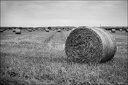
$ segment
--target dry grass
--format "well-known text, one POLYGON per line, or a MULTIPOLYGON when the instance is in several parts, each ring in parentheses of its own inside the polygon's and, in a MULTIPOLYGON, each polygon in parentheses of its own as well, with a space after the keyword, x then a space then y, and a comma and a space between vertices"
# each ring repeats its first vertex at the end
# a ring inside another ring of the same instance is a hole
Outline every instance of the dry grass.
POLYGON ((1 61, 1 67, 0 72, 1 80, 1 84, 6 85, 92 85, 92 84, 96 85, 100 84, 104 85, 109 84, 113 85, 122 84, 128 84, 128 68, 127 64, 128 62, 127 51, 128 47, 127 42, 127 34, 115 33, 112 35, 116 38, 118 50, 117 50, 116 54, 112 60, 106 63, 103 63, 96 66, 90 66, 85 64, 75 63, 67 60, 67 55, 66 57, 63 47, 61 50, 53 49, 46 44, 45 41, 48 43, 52 41, 53 42, 65 42, 64 40, 56 41, 60 39, 60 37, 54 41, 53 39, 57 35, 61 35, 67 38, 68 34, 66 31, 61 34, 63 32, 59 32, 60 34, 56 34, 55 32, 47 32, 49 33, 43 32, 39 32, 33 31, 35 32, 28 33, 24 33, 19 36, 12 34, 11 32, 7 34, 5 33, 4 37, 1 38, 0 49, 1 57, 0 55, 1 61), (50 39, 51 35, 55 35, 51 38, 50 39))

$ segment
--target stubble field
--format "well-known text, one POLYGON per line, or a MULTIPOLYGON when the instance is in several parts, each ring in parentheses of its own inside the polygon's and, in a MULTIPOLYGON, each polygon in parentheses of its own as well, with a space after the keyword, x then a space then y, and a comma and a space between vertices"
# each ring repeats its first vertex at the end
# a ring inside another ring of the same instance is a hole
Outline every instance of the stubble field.
POLYGON ((116 39, 117 49, 116 53, 113 59, 108 62, 99 64, 97 65, 88 65, 85 63, 75 63, 71 61, 68 60, 64 50, 65 44, 66 39, 70 32, 71 31, 63 31, 59 32, 53 31, 48 32, 40 31, 34 31, 32 32, 24 31, 23 30, 21 34, 16 34, 11 31, 6 31, 0 34, 1 37, 0 40, 0 58, 1 62, 0 73, 1 79, 0 77, 1 83, 3 85, 94 85, 107 85, 128 84, 128 51, 128 43, 127 45, 128 39, 128 35, 127 33, 123 31, 114 33, 111 33, 114 37, 116 39))

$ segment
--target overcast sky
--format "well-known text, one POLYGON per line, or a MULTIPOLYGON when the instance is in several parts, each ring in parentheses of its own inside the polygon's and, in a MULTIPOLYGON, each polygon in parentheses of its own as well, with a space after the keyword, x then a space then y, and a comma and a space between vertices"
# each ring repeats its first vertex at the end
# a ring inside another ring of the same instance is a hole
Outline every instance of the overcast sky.
POLYGON ((35 26, 66 26, 82 26, 100 26, 100 24, 103 26, 127 26, 127 12, 128 8, 127 5, 127 1, 123 0, 117 1, 18 1, 14 0, 16 1, 1 1, 1 26, 35 26))

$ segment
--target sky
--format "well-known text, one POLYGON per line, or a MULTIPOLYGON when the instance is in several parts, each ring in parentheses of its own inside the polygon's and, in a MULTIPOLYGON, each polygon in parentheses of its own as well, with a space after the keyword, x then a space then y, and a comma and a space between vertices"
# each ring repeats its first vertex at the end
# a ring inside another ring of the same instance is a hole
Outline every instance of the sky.
POLYGON ((53 0, 47 1, 39 1, 41 0, 33 1, 20 1, 14 0, 16 1, 1 1, 0 5, 1 7, 1 20, 0 25, 3 26, 23 26, 30 27, 49 26, 101 26, 127 26, 128 21, 127 20, 128 18, 127 9, 128 11, 127 0, 109 1, 110 0, 103 1, 97 0, 99 1, 76 1, 78 0, 72 1, 56 1, 58 0, 51 1, 53 0))

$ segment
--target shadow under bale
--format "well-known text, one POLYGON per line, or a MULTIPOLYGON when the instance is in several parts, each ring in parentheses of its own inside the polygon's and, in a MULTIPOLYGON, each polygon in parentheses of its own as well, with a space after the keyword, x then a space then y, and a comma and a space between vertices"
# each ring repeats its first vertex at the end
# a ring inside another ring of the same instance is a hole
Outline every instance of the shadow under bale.
POLYGON ((96 64, 109 61, 110 60, 113 58, 116 51, 116 46, 115 39, 106 31, 100 28, 90 28, 84 27, 80 27, 76 29, 75 29, 71 32, 67 38, 65 45, 65 49, 66 55, 67 55, 69 60, 81 63, 89 63, 94 64, 92 63, 96 64))

